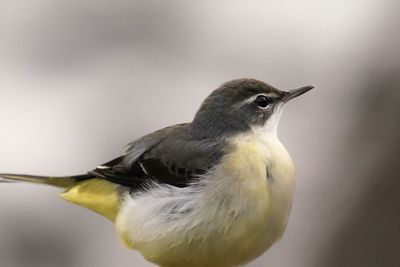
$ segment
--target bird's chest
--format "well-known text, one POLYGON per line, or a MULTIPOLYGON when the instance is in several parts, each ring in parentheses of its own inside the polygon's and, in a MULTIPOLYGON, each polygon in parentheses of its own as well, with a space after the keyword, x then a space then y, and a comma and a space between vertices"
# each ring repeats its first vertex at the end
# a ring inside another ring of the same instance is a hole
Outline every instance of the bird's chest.
MULTIPOLYGON (((260 255, 281 237, 286 226, 288 217, 292 202, 294 185, 293 178, 293 164, 288 154, 280 143, 265 144, 256 139, 241 140, 233 151, 224 157, 220 165, 208 179, 201 193, 201 198, 194 213, 191 230, 186 232, 183 238, 185 240, 183 247, 195 247, 196 254, 188 258, 196 259, 196 263, 201 262, 200 266, 208 266, 212 261, 213 266, 234 266, 245 263, 260 255)), ((188 257, 188 250, 184 253, 188 257)))
POLYGON ((227 205, 220 209, 221 219, 225 228, 229 226, 229 233, 225 237, 233 246, 232 250, 237 249, 241 251, 233 251, 244 258, 251 258, 261 253, 281 237, 285 228, 292 203, 294 187, 292 160, 283 146, 277 139, 272 139, 267 142, 263 142, 256 138, 250 138, 243 140, 239 140, 235 150, 227 156, 221 168, 221 173, 216 175, 224 180, 212 188, 219 188, 219 201, 227 205))

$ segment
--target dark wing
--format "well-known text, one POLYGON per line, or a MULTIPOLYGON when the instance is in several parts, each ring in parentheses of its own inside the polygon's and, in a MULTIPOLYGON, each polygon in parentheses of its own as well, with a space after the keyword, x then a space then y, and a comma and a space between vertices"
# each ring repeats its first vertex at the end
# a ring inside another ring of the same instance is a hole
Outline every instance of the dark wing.
POLYGON ((183 187, 187 186, 191 181, 200 175, 205 173, 218 163, 227 147, 224 140, 200 140, 191 136, 187 128, 189 124, 181 124, 162 129, 151 134, 145 136, 129 144, 126 154, 98 167, 90 173, 97 177, 100 177, 122 185, 131 187, 133 190, 142 188, 147 186, 151 180, 156 181, 160 183, 183 187))

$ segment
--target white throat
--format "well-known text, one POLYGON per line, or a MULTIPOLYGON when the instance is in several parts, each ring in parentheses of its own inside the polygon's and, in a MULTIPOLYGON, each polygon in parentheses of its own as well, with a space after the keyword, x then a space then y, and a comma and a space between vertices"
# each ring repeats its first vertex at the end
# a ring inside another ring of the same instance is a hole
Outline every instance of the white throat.
POLYGON ((274 140, 278 139, 277 132, 279 123, 282 113, 284 104, 282 103, 283 104, 278 104, 275 108, 271 116, 270 117, 263 126, 253 127, 252 129, 255 135, 259 137, 262 141, 274 140))

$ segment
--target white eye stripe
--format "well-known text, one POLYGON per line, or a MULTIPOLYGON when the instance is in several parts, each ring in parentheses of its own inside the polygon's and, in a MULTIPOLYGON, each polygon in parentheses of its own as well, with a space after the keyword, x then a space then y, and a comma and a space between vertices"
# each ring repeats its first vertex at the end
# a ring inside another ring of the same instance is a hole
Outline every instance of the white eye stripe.
POLYGON ((270 93, 266 94, 258 94, 250 97, 246 99, 239 104, 239 106, 242 106, 246 104, 251 103, 255 101, 257 97, 262 96, 264 96, 268 98, 276 98, 277 96, 277 94, 275 93, 270 93))

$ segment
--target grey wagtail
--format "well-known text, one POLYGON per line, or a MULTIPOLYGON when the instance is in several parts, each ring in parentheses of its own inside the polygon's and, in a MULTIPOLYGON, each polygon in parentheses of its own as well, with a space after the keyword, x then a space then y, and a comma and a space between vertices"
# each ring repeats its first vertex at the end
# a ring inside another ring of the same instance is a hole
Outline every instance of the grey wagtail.
POLYGON ((259 256, 281 237, 285 229, 292 204, 294 189, 294 166, 290 156, 277 137, 277 128, 284 105, 290 100, 310 90, 314 86, 307 86, 289 91, 281 91, 261 81, 250 79, 237 79, 225 83, 213 92, 205 99, 192 122, 170 126, 144 136, 130 143, 123 155, 82 175, 63 177, 55 177, 13 174, 0 174, 4 181, 24 181, 51 185, 64 188, 61 198, 94 211, 114 222, 121 240, 129 247, 140 251, 147 260, 163 267, 221 267, 242 265, 259 256))

